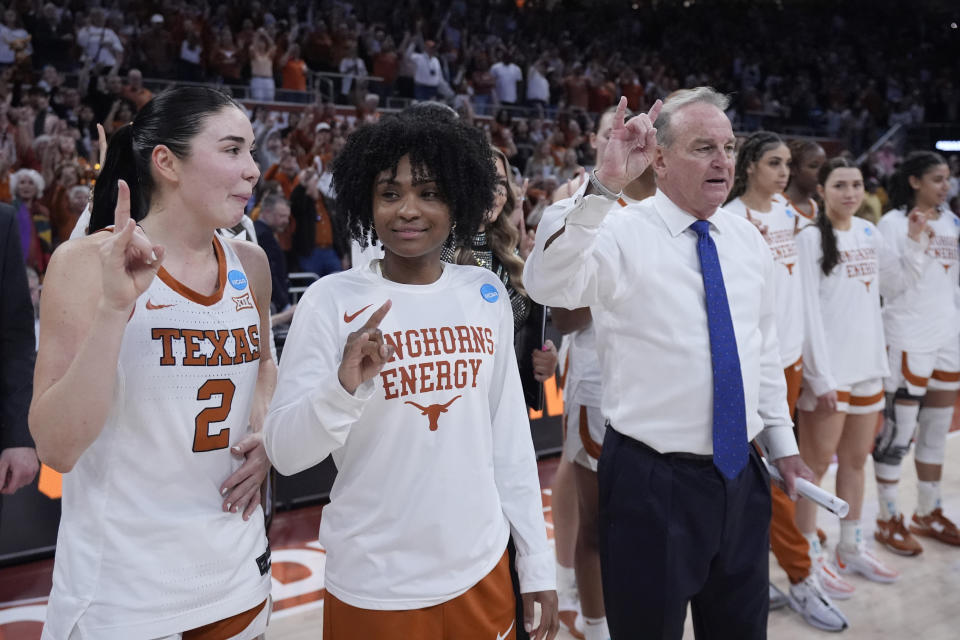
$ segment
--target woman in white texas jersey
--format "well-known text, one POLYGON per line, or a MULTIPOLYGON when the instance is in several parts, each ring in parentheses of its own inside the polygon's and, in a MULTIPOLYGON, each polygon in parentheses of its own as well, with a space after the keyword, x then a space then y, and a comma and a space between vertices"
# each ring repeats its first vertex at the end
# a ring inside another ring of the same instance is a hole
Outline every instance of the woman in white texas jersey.
MULTIPOLYGON (((800 215, 788 206, 782 193, 790 178, 791 152, 779 136, 771 132, 759 131, 750 135, 738 150, 733 185, 724 209, 744 217, 757 226, 770 248, 776 267, 776 321, 781 361, 787 385, 787 400, 791 415, 795 412, 803 377, 804 308, 796 236, 800 215)), ((831 596, 841 599, 852 593, 854 587, 833 571, 822 556, 817 541, 809 542, 797 528, 794 502, 776 485, 771 484, 772 512, 770 538, 771 548, 790 581, 791 602, 809 624, 821 629, 837 631, 849 626, 846 617, 832 602, 831 596)))
POLYGON ((898 295, 884 296, 883 321, 888 346, 890 375, 886 380, 887 406, 883 429, 876 442, 874 457, 880 509, 876 537, 895 553, 917 556, 923 549, 912 533, 960 547, 960 530, 943 512, 939 498, 946 437, 951 425, 960 379, 960 357, 958 305, 958 238, 960 219, 945 206, 951 173, 943 157, 933 152, 913 152, 907 156, 891 180, 891 211, 882 218, 878 226, 895 254, 910 252, 911 244, 902 236, 913 218, 924 216, 931 232, 923 238, 923 276, 898 295), (908 450, 916 432, 915 464, 918 478, 918 502, 907 531, 897 505, 897 490, 903 456, 908 450))
MULTIPOLYGON (((804 369, 804 388, 799 400, 799 444, 801 455, 820 480, 836 454, 838 463, 836 492, 850 505, 849 514, 841 520, 841 536, 834 555, 837 568, 843 573, 858 573, 877 582, 894 582, 900 574, 880 561, 865 545, 860 521, 864 487, 864 468, 874 437, 878 416, 884 401, 882 381, 888 371, 880 309, 880 295, 895 295, 919 275, 920 250, 898 256, 886 251, 883 237, 871 223, 854 215, 863 201, 864 187, 861 171, 849 160, 840 156, 825 163, 819 173, 819 192, 825 204, 823 215, 797 235, 805 310, 804 369)), ((816 528, 816 504, 800 499, 796 507, 798 528, 809 539, 812 551, 819 549, 816 528)), ((902 232, 914 244, 924 234, 925 222, 917 218, 902 232)))
POLYGON ((158 95, 140 111, 133 123, 115 132, 95 191, 89 236, 69 241, 56 251, 44 287, 42 324, 30 425, 42 461, 64 474, 62 511, 52 588, 43 635, 44 640, 221 639, 247 640, 263 634, 269 613, 270 561, 258 491, 269 467, 259 432, 277 375, 268 342, 270 278, 265 254, 253 243, 218 240, 214 230, 237 224, 260 173, 251 154, 254 137, 248 117, 230 97, 210 88, 180 88, 158 95))
POLYGON ((442 263, 441 250, 451 233, 458 242, 470 240, 492 205, 495 180, 493 158, 480 133, 452 118, 439 118, 421 110, 410 110, 355 131, 333 166, 338 208, 356 240, 374 237, 384 248, 384 257, 317 281, 301 300, 287 340, 276 394, 265 422, 267 454, 281 473, 291 474, 314 465, 332 453, 339 472, 321 522, 319 540, 327 549, 323 636, 325 640, 410 638, 463 640, 516 637, 515 604, 505 550, 512 531, 527 625, 532 627, 534 601, 543 607, 535 638, 552 638, 558 630, 553 556, 547 542, 534 452, 513 346, 513 313, 506 289, 496 275, 484 268, 442 263))

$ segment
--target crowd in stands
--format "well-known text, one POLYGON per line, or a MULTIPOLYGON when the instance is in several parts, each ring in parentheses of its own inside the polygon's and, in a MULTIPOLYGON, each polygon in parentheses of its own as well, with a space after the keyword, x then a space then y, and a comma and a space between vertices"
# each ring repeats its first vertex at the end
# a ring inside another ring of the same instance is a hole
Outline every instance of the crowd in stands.
MULTIPOLYGON (((255 220, 265 196, 280 195, 291 208, 290 223, 277 235, 291 269, 326 274, 349 265, 348 243, 331 213, 330 165, 355 126, 378 120, 389 100, 444 100, 465 119, 487 129, 492 143, 508 156, 528 221, 534 223, 556 188, 595 162, 590 141, 598 115, 624 95, 635 112, 681 87, 709 84, 736 98, 729 114, 738 129, 806 127, 839 139, 853 154, 862 150, 891 124, 957 120, 959 101, 952 71, 957 35, 933 8, 904 17, 898 8, 862 3, 745 3, 741 10, 714 11, 713 3, 535 2, 336 2, 328 0, 303 2, 111 2, 99 8, 77 0, 9 3, 0 27, 0 199, 17 207, 28 265, 42 275, 53 248, 68 238, 85 204, 96 173, 99 148, 96 125, 102 122, 108 138, 161 89, 156 80, 210 82, 230 88, 249 105, 263 177, 249 213, 255 220), (313 73, 329 73, 336 83, 328 93, 310 79, 313 73)), ((885 182, 899 161, 895 150, 885 147, 869 155, 864 167, 876 203, 882 208, 885 182)))

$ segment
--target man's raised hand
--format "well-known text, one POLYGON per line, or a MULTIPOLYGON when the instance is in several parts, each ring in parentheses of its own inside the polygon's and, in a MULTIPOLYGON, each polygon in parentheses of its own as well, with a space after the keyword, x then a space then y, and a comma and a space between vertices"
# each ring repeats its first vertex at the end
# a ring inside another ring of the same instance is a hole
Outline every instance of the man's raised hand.
POLYGON ((608 143, 601 163, 595 170, 597 178, 607 188, 615 193, 619 193, 631 182, 639 177, 653 162, 656 150, 656 130, 653 125, 662 109, 662 102, 658 99, 648 112, 639 114, 624 123, 627 106, 626 98, 622 97, 618 105, 608 143))

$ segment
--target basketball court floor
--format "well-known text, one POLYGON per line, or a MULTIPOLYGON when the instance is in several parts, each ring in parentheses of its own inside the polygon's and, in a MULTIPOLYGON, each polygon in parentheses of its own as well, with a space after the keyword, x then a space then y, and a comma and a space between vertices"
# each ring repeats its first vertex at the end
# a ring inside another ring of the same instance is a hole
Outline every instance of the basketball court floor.
MULTIPOLYGON (((769 637, 773 640, 792 640, 838 637, 874 640, 920 638, 924 640, 953 640, 960 637, 960 604, 956 603, 960 588, 960 549, 921 539, 925 552, 917 558, 903 558, 879 549, 876 553, 903 574, 899 582, 889 586, 851 577, 858 590, 853 598, 838 604, 850 621, 852 627, 841 634, 823 633, 805 624, 798 614, 787 608, 770 612, 769 637)), ((277 514, 270 535, 273 548, 273 587, 274 609, 267 640, 319 640, 322 636, 324 552, 315 539, 323 508, 318 506, 277 514)), ((0 570, 0 640, 39 640, 53 564, 52 558, 0 570)), ((956 420, 948 441, 943 490, 944 511, 955 519, 960 518, 960 432, 956 420)), ((557 464, 557 458, 541 459, 539 466, 548 536, 552 537, 549 487, 557 464)), ((911 464, 906 465, 901 490, 901 507, 910 514, 916 498, 916 477, 911 464)), ((871 540, 877 509, 874 481, 868 479, 863 518, 867 537, 871 540)), ((821 509, 820 524, 828 536, 828 549, 839 537, 839 520, 821 509)), ((771 579, 786 593, 788 586, 787 578, 770 554, 771 579)), ((833 469, 823 483, 833 490, 833 469)), ((693 638, 689 616, 685 638, 693 638)), ((573 637, 561 631, 560 639, 573 637)), ((868 462, 868 478, 872 473, 868 462)))

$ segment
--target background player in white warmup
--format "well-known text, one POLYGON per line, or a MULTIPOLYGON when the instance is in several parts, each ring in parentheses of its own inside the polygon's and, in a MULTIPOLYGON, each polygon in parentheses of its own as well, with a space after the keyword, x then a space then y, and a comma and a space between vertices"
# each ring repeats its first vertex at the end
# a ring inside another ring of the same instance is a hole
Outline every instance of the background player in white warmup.
POLYGON ((877 438, 874 455, 880 512, 875 537, 891 550, 904 555, 918 555, 923 549, 910 532, 960 547, 960 531, 943 512, 940 503, 940 486, 946 439, 952 420, 954 403, 960 383, 960 357, 958 303, 958 235, 960 219, 945 206, 951 172, 943 158, 933 152, 915 152, 908 155, 894 177, 891 192, 892 211, 886 214, 878 225, 892 252, 901 255, 920 249, 923 253, 922 277, 897 295, 884 295, 883 319, 889 355, 890 375, 885 382, 887 401, 883 431, 877 438), (907 530, 897 504, 897 490, 902 460, 916 431, 915 461, 918 480, 918 505, 907 530), (920 217, 926 220, 930 231, 920 238, 921 246, 906 238, 905 228, 920 217))
POLYGON ((505 550, 512 531, 527 625, 532 628, 535 600, 542 604, 541 622, 531 634, 539 640, 556 636, 558 628, 553 557, 546 538, 534 451, 513 346, 513 312, 504 284, 487 268, 442 263, 441 252, 452 232, 457 243, 468 242, 492 206, 495 180, 493 157, 481 134, 457 121, 415 109, 354 132, 334 166, 337 205, 357 241, 374 236, 384 248, 384 257, 315 282, 301 300, 287 340, 276 396, 266 421, 266 447, 280 473, 294 473, 333 455, 339 471, 321 523, 319 538, 327 550, 323 635, 325 640, 409 638, 463 640, 516 637, 515 603, 505 550))
MULTIPOLYGON (((775 133, 761 131, 750 135, 738 150, 733 186, 723 209, 747 218, 760 230, 769 247, 775 264, 776 292, 776 320, 781 362, 784 372, 790 415, 794 414, 801 387, 803 371, 802 351, 804 326, 801 280, 795 237, 799 216, 788 206, 782 193, 790 177, 790 150, 775 133)), ((779 563, 787 573, 791 584, 789 602, 809 624, 822 629, 836 631, 848 626, 847 619, 830 600, 829 594, 844 596, 853 589, 827 567, 818 553, 810 554, 812 547, 796 527, 794 502, 776 485, 771 484, 772 519, 770 533, 771 547, 779 563)))
MULTIPOLYGON (((606 427, 601 408, 603 373, 597 352, 596 332, 589 307, 571 310, 556 307, 552 309, 554 327, 564 334, 566 348, 564 386, 565 431, 562 457, 554 483, 553 506, 555 540, 560 540, 564 523, 558 520, 557 501, 563 498, 556 492, 562 468, 574 478, 576 524, 567 535, 575 537, 573 572, 562 565, 558 548, 558 594, 561 598, 561 613, 564 600, 575 603, 574 598, 559 592, 561 583, 568 593, 575 587, 582 611, 582 635, 588 640, 608 640, 609 634, 604 607, 600 566, 597 467, 606 427)), ((619 107, 610 107, 598 119, 596 131, 590 135, 590 144, 595 149, 597 164, 601 163, 619 107)), ((627 186, 618 202, 623 208, 655 194, 651 168, 627 186)), ((573 202, 567 196, 546 210, 540 224, 549 228, 562 226, 564 213, 573 202)), ((581 195, 587 186, 586 175, 580 175, 557 190, 558 194, 569 193, 571 198, 581 195)), ((568 617, 568 626, 574 627, 571 633, 581 633, 568 617)), ((629 112, 620 112, 620 118, 629 117, 629 112)))
POLYGON ((156 638, 173 639, 229 638, 247 640, 263 633, 269 613, 270 562, 258 492, 269 466, 259 433, 277 374, 268 342, 270 279, 266 257, 254 243, 219 241, 214 230, 237 224, 260 173, 250 151, 254 138, 249 119, 232 99, 210 88, 181 88, 158 96, 113 137, 96 189, 89 236, 66 243, 56 252, 45 281, 40 343, 30 424, 42 460, 64 474, 62 513, 52 588, 43 638, 52 640, 156 638))
MULTIPOLYGON (((820 192, 825 208, 816 221, 797 235, 806 324, 804 344, 804 388, 799 401, 799 444, 801 454, 820 480, 836 454, 838 464, 836 492, 850 505, 849 514, 841 520, 841 536, 835 552, 836 566, 844 573, 858 573, 877 582, 894 582, 900 573, 887 566, 865 546, 860 519, 864 487, 864 467, 875 433, 879 411, 883 405, 882 379, 887 373, 887 368, 879 297, 901 290, 910 274, 916 275, 917 253, 902 257, 913 264, 895 264, 899 257, 884 250, 884 239, 870 222, 854 216, 863 201, 864 187, 861 171, 850 161, 842 157, 830 160, 820 169, 820 192)), ((806 499, 797 504, 797 524, 810 543, 811 553, 819 555, 820 547, 816 528, 817 506, 806 499)), ((909 232, 914 239, 923 234, 923 221, 911 225, 909 232)))

